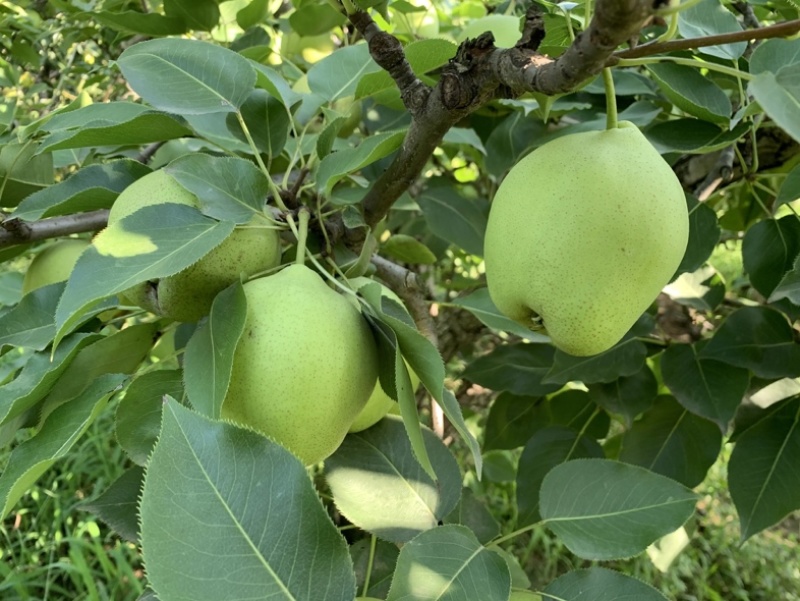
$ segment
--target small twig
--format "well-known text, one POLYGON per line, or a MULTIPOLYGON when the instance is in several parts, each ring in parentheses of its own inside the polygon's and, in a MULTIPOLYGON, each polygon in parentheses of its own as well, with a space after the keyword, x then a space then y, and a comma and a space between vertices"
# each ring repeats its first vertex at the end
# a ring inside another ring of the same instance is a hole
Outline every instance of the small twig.
POLYGON ((149 144, 136 158, 137 161, 144 164, 148 164, 152 159, 154 155, 165 143, 165 141, 149 144))
POLYGON ((646 44, 635 48, 614 53, 607 65, 612 66, 620 59, 640 58, 680 50, 689 50, 698 48, 732 43, 790 36, 800 32, 800 19, 797 19, 761 28, 695 38, 672 40, 666 42, 646 44))
POLYGON ((109 210, 103 209, 91 212, 62 216, 31 222, 25 222, 15 219, 3 221, 0 231, 0 248, 56 237, 65 236, 70 234, 97 231, 107 226, 109 210))

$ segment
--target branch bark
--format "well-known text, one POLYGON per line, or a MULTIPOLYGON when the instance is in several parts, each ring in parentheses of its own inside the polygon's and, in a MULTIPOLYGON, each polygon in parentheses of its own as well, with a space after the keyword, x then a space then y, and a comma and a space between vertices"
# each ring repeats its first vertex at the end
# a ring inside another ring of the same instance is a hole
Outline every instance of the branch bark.
POLYGON ((107 226, 109 210, 103 209, 90 212, 56 217, 32 222, 26 222, 16 219, 7 219, 0 224, 0 248, 52 238, 71 234, 97 231, 107 226))

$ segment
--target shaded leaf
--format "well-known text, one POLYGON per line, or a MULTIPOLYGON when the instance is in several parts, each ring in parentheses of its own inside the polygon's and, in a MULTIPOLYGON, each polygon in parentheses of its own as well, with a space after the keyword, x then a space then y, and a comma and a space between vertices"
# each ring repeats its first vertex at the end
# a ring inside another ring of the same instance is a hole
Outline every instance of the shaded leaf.
POLYGON ((85 511, 91 512, 107 524, 118 534, 125 539, 132 542, 138 542, 138 500, 144 479, 144 469, 138 465, 127 470, 100 495, 95 499, 81 503, 78 507, 85 511))
POLYGON ((66 283, 60 282, 39 288, 25 295, 18 304, 0 317, 0 347, 7 345, 43 350, 51 342, 55 335, 55 312, 66 283))
POLYGON ((317 189, 329 196, 336 183, 348 175, 387 156, 399 148, 405 136, 405 132, 388 132, 373 135, 361 141, 357 147, 344 149, 326 156, 320 163, 317 174, 317 189))
POLYGON ((365 581, 370 559, 370 539, 362 539, 351 545, 349 549, 355 570, 357 591, 363 595, 379 598, 385 598, 389 590, 399 554, 399 550, 396 545, 380 540, 375 540, 375 550, 373 555, 368 589, 364 590, 365 581))
POLYGON ((489 203, 482 199, 468 199, 452 187, 439 186, 427 188, 418 196, 416 200, 423 212, 426 222, 433 234, 456 245, 471 254, 479 256, 483 256, 483 245, 489 210, 489 203))
POLYGON ((521 396, 542 396, 556 391, 561 387, 561 383, 545 383, 544 379, 553 366, 554 348, 548 345, 534 344, 500 345, 489 353, 471 362, 464 371, 464 377, 487 388, 499 391, 509 391, 521 396))
POLYGON ((237 598, 322 599, 329 601, 352 601, 355 590, 353 568, 344 540, 331 523, 300 461, 279 445, 258 434, 206 419, 170 400, 165 405, 161 435, 149 463, 140 505, 142 550, 149 581, 162 598, 189 598, 199 601, 237 598), (207 553, 210 541, 215 552, 207 553))
POLYGON ((608 569, 599 567, 595 567, 587 569, 571 571, 561 576, 546 587, 543 592, 547 598, 558 599, 562 601, 618 601, 622 599, 629 599, 639 601, 667 601, 666 597, 654 588, 636 579, 608 569))
POLYGON ((54 180, 53 154, 47 153, 37 154, 38 148, 36 144, 12 143, 0 146, 0 181, 5 182, 0 192, 0 206, 7 207, 13 207, 30 195, 52 184, 54 180))
POLYGON ((181 18, 169 17, 156 13, 144 13, 132 10, 124 11, 93 11, 92 16, 104 25, 119 31, 150 36, 157 36, 178 35, 184 33, 189 29, 187 25, 181 18))
MULTIPOLYGON (((687 8, 679 13, 678 30, 683 38, 693 38, 741 31, 741 26, 735 16, 718 0, 703 0, 697 4, 687 8)), ((747 42, 732 43, 700 48, 699 52, 724 59, 737 59, 743 55, 747 47, 747 42)))
POLYGON ((692 491, 672 480, 639 467, 603 459, 581 459, 564 463, 551 470, 544 479, 540 493, 540 512, 547 525, 573 553, 585 559, 620 559, 634 556, 644 551, 654 541, 678 528, 692 515, 697 497, 692 491))
MULTIPOLYGON (((279 155, 285 146, 288 137, 291 124, 291 114, 279 99, 274 98, 267 90, 255 89, 250 95, 242 106, 241 115, 258 150, 272 157, 279 155)), ((247 142, 247 138, 235 114, 229 114, 226 119, 227 127, 241 142, 247 142)))
POLYGON ((754 288, 766 297, 770 296, 788 271, 792 269, 795 260, 800 254, 800 222, 795 215, 788 215, 778 220, 766 219, 755 224, 746 232, 742 245, 742 256, 745 269, 754 288))
POLYGON ((630 376, 642 370, 647 353, 646 345, 632 337, 628 337, 610 349, 600 354, 588 357, 578 357, 572 356, 560 350, 556 350, 552 367, 544 377, 543 382, 550 384, 564 384, 570 381, 580 381, 585 384, 604 383, 612 382, 621 377, 630 376))
POLYGON ((775 289, 770 297, 770 301, 774 302, 785 298, 796 305, 800 305, 800 254, 794 262, 793 269, 786 274, 775 289))
POLYGON ((658 383, 651 369, 645 365, 642 369, 630 376, 619 378, 607 384, 593 384, 588 387, 592 400, 610 413, 618 414, 624 416, 626 425, 630 426, 635 418, 649 409, 656 397, 658 389, 658 383))
POLYGON ((503 315, 496 307, 489 296, 488 288, 483 287, 476 290, 465 296, 454 299, 451 303, 469 311, 485 325, 496 330, 508 332, 533 342, 549 342, 549 337, 531 331, 503 315))
POLYGON ((435 527, 457 504, 461 491, 461 474, 454 457, 439 439, 427 429, 423 430, 424 440, 437 480, 430 478, 416 460, 401 420, 392 416, 388 416, 369 429, 347 435, 342 445, 325 462, 325 474, 338 510, 350 521, 362 529, 395 543, 405 543, 421 532, 435 527))
POLYGON ((535 432, 548 425, 550 421, 547 404, 537 397, 518 396, 512 393, 504 392, 495 399, 490 408, 485 429, 483 449, 487 451, 495 449, 512 449, 523 446, 535 432))
POLYGON ((648 65, 648 69, 657 81, 662 91, 669 100, 680 109, 704 120, 728 125, 732 109, 731 102, 723 90, 714 82, 694 68, 664 61, 659 63, 648 65))
POLYGON ((800 141, 800 64, 795 64, 781 69, 776 73, 766 71, 758 74, 749 82, 748 90, 771 119, 782 129, 796 140, 800 141))
POLYGON ((719 240, 721 231, 715 211, 705 203, 700 203, 694 197, 686 195, 689 209, 689 238, 686 250, 680 265, 676 271, 676 275, 687 272, 695 272, 710 257, 719 240))
POLYGON ((458 505, 442 520, 446 524, 458 524, 468 527, 483 545, 500 535, 500 525, 485 504, 476 498, 471 489, 463 487, 458 505))
POLYGON ((550 398, 548 402, 553 424, 565 426, 595 439, 601 439, 606 438, 610 425, 610 419, 607 413, 597 406, 589 393, 583 390, 577 390, 573 389, 562 392, 550 398))
POLYGON ((220 18, 220 11, 216 0, 164 0, 163 5, 166 16, 178 18, 186 22, 189 28, 194 30, 211 31, 217 24, 220 18))

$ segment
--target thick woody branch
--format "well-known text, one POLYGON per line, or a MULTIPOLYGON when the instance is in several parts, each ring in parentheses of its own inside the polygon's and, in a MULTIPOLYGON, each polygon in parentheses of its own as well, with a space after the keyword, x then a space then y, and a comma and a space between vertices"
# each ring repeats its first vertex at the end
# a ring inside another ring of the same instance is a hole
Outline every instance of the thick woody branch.
POLYGON ((0 247, 4 247, 27 243, 76 233, 91 232, 103 229, 107 225, 109 210, 104 209, 91 212, 56 217, 28 223, 17 219, 7 219, 0 224, 0 247))

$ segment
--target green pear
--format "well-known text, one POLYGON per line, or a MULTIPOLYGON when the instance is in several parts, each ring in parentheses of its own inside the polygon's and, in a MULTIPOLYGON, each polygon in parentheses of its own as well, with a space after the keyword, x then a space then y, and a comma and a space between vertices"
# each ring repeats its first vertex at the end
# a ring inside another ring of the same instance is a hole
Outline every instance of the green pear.
POLYGON ((618 342, 668 283, 682 259, 688 242, 689 221, 684 193, 675 174, 635 125, 624 121, 615 129, 566 135, 536 149, 513 167, 494 196, 485 237, 485 268, 489 293, 500 312, 531 329, 546 331, 555 346, 572 355, 587 356, 601 353, 618 342))
MULTIPOLYGON (((182 322, 196 322, 209 312, 214 297, 222 290, 234 282, 243 273, 247 276, 276 267, 280 260, 280 240, 277 230, 261 228, 237 228, 225 241, 193 265, 176 274, 159 280, 155 288, 153 283, 145 282, 122 293, 119 299, 182 322)), ((170 203, 199 207, 198 198, 182 186, 166 172, 159 170, 144 176, 126 188, 117 199, 110 212, 109 225, 147 206, 170 203)))
POLYGON ((317 273, 302 265, 291 265, 275 275, 251 281, 244 285, 248 306, 244 332, 235 350, 230 385, 220 412, 223 418, 252 428, 274 439, 289 449, 308 466, 323 460, 338 448, 355 418, 365 405, 377 382, 377 350, 370 329, 358 310, 348 299, 329 288, 317 273))
POLYGON ((81 253, 89 245, 89 241, 81 239, 68 239, 56 242, 37 254, 29 266, 23 278, 22 291, 23 295, 47 285, 67 280, 71 273, 81 253))
POLYGON ((494 35, 496 48, 509 48, 514 47, 521 37, 520 22, 520 18, 514 16, 493 14, 475 20, 468 23, 456 40, 460 43, 469 38, 476 38, 488 31, 494 35))

